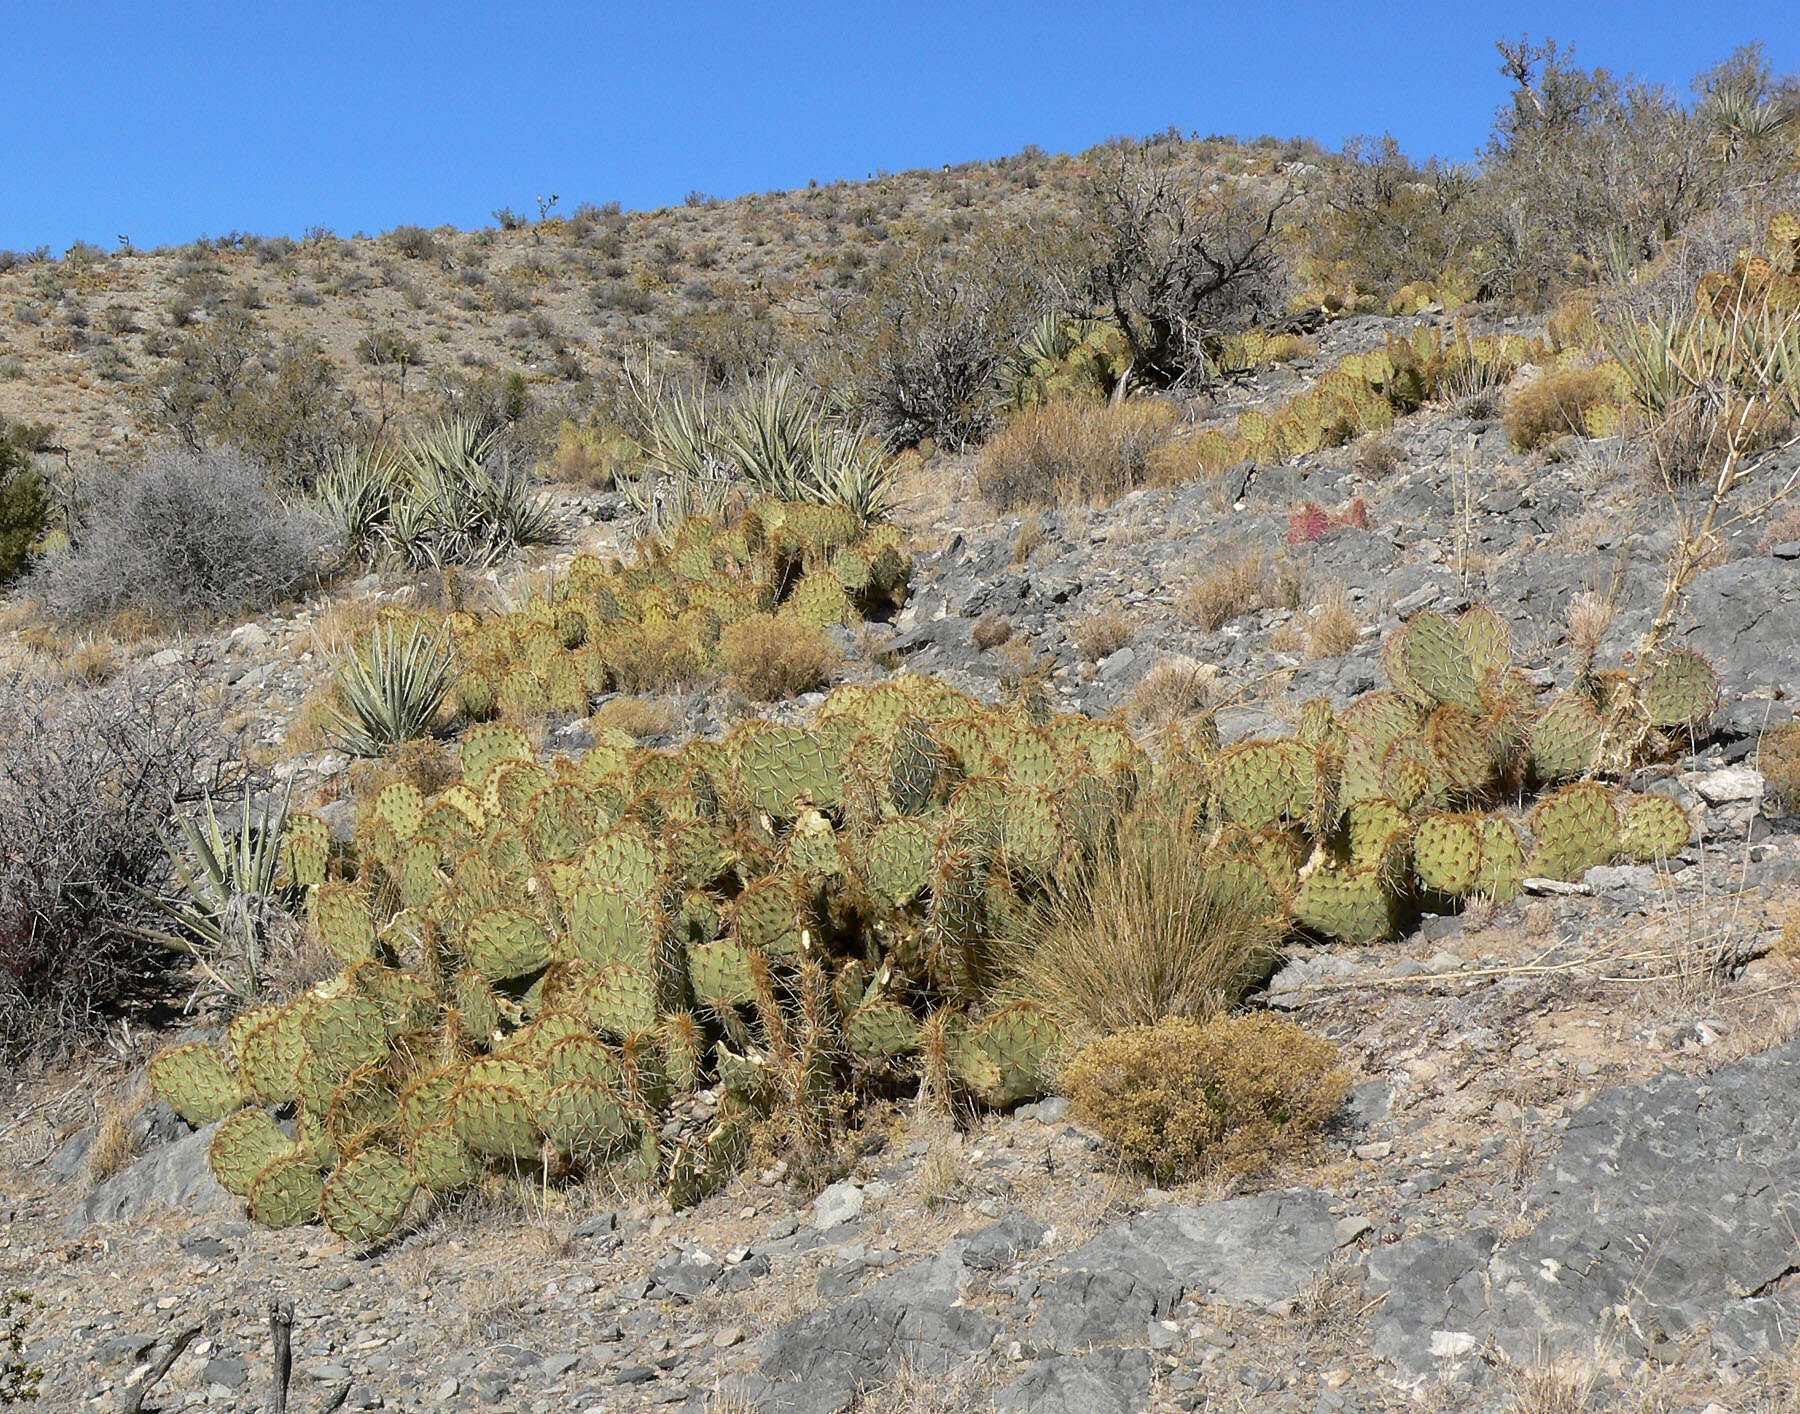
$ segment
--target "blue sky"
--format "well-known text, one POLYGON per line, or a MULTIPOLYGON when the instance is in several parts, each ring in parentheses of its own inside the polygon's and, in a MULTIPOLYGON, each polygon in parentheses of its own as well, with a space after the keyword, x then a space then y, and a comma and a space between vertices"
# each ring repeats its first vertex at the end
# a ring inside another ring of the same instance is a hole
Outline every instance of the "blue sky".
POLYGON ((694 189, 723 196, 1005 154, 1034 143, 1050 151, 1079 150, 1113 135, 1164 130, 1312 136, 1334 148, 1350 135, 1391 131, 1413 155, 1473 156, 1507 87, 1495 66, 1494 39, 1548 33, 1575 47, 1576 59, 1680 87, 1743 42, 1762 39, 1777 70, 1800 70, 1800 30, 1776 22, 1781 5, 1724 3, 1458 4, 1195 3, 846 4, 548 3, 455 0, 202 3, 186 0, 7 0, 8 70, 0 86, 0 248, 64 247, 78 237, 109 247, 123 234, 141 248, 232 231, 298 235, 311 225, 373 233, 401 223, 483 225, 500 205, 533 211, 539 193, 636 208, 672 204, 694 189))

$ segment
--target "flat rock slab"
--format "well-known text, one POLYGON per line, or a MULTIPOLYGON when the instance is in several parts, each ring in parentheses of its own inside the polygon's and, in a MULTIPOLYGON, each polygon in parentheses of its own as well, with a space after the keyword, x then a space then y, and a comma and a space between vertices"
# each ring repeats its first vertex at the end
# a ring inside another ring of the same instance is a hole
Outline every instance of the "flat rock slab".
POLYGON ((748 1392, 760 1409, 783 1414, 834 1414, 850 1406, 862 1390, 891 1378, 903 1364, 926 1374, 946 1372, 964 1359, 987 1349, 1000 1329, 997 1319, 956 1304, 971 1273, 962 1263, 966 1244, 957 1240, 932 1260, 914 1264, 842 1303, 810 1313, 771 1332, 760 1347, 761 1380, 748 1392))
POLYGON ((1060 1260, 1061 1271, 1038 1284, 1039 1311, 1029 1333, 1032 1342, 1066 1352, 1101 1344, 1142 1341, 1149 1322, 1166 1316, 1185 1296, 1263 1310, 1297 1297, 1326 1265, 1337 1247, 1336 1221, 1324 1194, 1310 1190, 1283 1190, 1194 1207, 1175 1207, 1144 1215, 1107 1230, 1060 1260))
POLYGON ((1007 1414, 1135 1414, 1148 1406, 1151 1358, 1147 1350, 1107 1348, 1082 1355, 1057 1355, 1032 1361, 1022 1376, 1004 1389, 995 1401, 994 1408, 1007 1414))
POLYGON ((131 1219, 157 1207, 181 1208, 197 1214, 233 1209, 237 1201, 216 1182, 207 1164, 207 1152, 217 1124, 200 1129, 173 1143, 162 1146, 99 1186, 70 1213, 65 1229, 73 1234, 96 1222, 116 1222, 131 1219))
POLYGON ((1416 1238, 1370 1253, 1369 1292, 1387 1296, 1371 1327, 1374 1350, 1408 1376, 1424 1376, 1489 1341, 1516 1361, 1539 1363, 1560 1351, 1578 1355, 1607 1340, 1637 1355, 1706 1326, 1716 1358, 1731 1363, 1784 1343, 1795 1326, 1794 1276, 1800 1262, 1800 1041, 1702 1077, 1670 1073, 1644 1084, 1608 1089, 1572 1117, 1561 1147, 1528 1196, 1527 1211, 1542 1215, 1532 1231, 1497 1253, 1490 1231, 1416 1238))

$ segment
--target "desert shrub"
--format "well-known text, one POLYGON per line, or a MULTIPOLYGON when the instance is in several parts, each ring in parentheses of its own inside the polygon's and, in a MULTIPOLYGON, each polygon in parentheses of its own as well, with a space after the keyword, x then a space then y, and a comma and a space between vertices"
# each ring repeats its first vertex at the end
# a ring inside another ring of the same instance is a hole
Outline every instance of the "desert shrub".
POLYGON ((838 650, 822 632, 778 616, 757 613, 727 626, 719 637, 718 656, 731 688, 747 697, 759 701, 777 701, 826 687, 839 660, 838 650))
POLYGON ((150 434, 173 437, 196 453, 208 444, 231 445, 259 459, 276 474, 295 485, 310 486, 323 470, 330 455, 353 438, 355 402, 342 388, 335 364, 318 342, 294 337, 275 347, 249 314, 236 313, 222 316, 173 346, 163 364, 133 390, 134 415, 140 427, 150 434))
POLYGON ((0 1291, 0 1404, 22 1404, 36 1399, 43 1371, 25 1357, 26 1336, 30 1328, 33 1313, 39 1304, 24 1290, 0 1291))
POLYGON ((1334 1117, 1348 1092, 1349 1079, 1337 1066, 1337 1048, 1286 1020, 1261 1014, 1244 1016, 1220 1015, 1205 1023, 1174 1015, 1151 1025, 1139 1025, 1092 1042, 1064 1067, 1060 1081, 1074 1116, 1116 1147, 1127 1161, 1161 1183, 1191 1179, 1213 1171, 1239 1172, 1261 1168, 1303 1150, 1334 1117))
POLYGON ((1097 855, 1048 906, 1024 918, 1011 945, 1016 990, 1042 1005, 1067 1038, 1078 1042, 1175 1017, 1203 1021, 1240 1000, 1250 987, 1267 975, 1282 939, 1283 921, 1227 886, 1179 806, 1147 806, 1121 826, 1117 839, 1097 855))
POLYGON ((1399 445, 1392 435, 1378 432, 1366 435, 1358 440, 1352 460, 1355 468, 1364 477, 1378 479, 1392 472, 1398 465, 1401 459, 1399 445))
POLYGON ((270 605, 310 580, 329 536, 324 524, 312 511, 291 507, 268 487, 261 464, 233 450, 219 447, 196 453, 180 447, 163 447, 153 452, 109 498, 88 506, 68 551, 49 561, 28 580, 28 589, 56 615, 75 621, 94 621, 130 608, 168 619, 196 619, 270 605))
POLYGON ((1041 233, 1004 229, 986 232, 965 250, 948 253, 922 246, 902 253, 866 289, 839 298, 830 306, 814 372, 833 398, 865 421, 876 435, 896 450, 928 439, 950 451, 979 442, 998 413, 997 377, 1023 337, 1052 304, 1051 268, 1057 257, 1041 233))
POLYGON ((638 451, 636 445, 615 429, 580 425, 566 418, 558 425, 556 444, 546 463, 547 476, 554 481, 594 489, 610 489, 638 451))
POLYGON ((986 651, 1004 644, 1014 635, 1011 621, 1004 616, 992 613, 984 613, 975 623, 971 631, 971 638, 977 648, 986 651))
POLYGON ((1178 414, 1170 403, 1155 399, 1137 399, 1099 405, 1075 401, 1061 401, 1030 407, 1010 419, 982 450, 977 470, 977 490, 1001 512, 1067 501, 1101 504, 1150 481, 1152 454, 1170 440, 1178 414))
POLYGON ((1786 723, 1765 731, 1759 739, 1758 764, 1767 790, 1788 813, 1800 813, 1800 723, 1786 723))
POLYGON ((1281 313, 1287 283, 1279 238, 1282 215, 1294 198, 1288 189, 1229 186, 1221 191, 1210 172, 1180 160, 1180 154, 1161 143, 1106 158, 1089 182, 1084 199, 1080 285, 1092 313, 1110 320, 1123 334, 1130 351, 1133 379, 1152 386, 1169 386, 1207 371, 1228 336, 1281 313))
POLYGON ((1530 451, 1569 434, 1583 435, 1585 431, 1584 413, 1591 407, 1612 397, 1616 385, 1611 371, 1602 367, 1549 370, 1513 392, 1506 402, 1504 422, 1515 448, 1530 451))
POLYGON ((384 238, 398 253, 409 259, 433 260, 442 254, 442 248, 432 232, 416 225, 401 225, 386 233, 384 238))
MULTIPOLYGON (((33 546, 46 529, 50 509, 50 499, 43 481, 33 466, 30 456, 10 438, 0 435, 0 585, 4 585, 23 572, 33 546)), ((0 434, 7 430, 0 422, 0 434)))
POLYGON ((188 675, 163 671, 130 675, 98 688, 20 677, 0 678, 0 1050, 11 1052, 41 1042, 57 1046, 72 1043, 141 971, 152 948, 128 930, 146 909, 138 890, 155 884, 168 867, 161 836, 174 811, 199 797, 203 781, 225 750, 217 712, 188 675))

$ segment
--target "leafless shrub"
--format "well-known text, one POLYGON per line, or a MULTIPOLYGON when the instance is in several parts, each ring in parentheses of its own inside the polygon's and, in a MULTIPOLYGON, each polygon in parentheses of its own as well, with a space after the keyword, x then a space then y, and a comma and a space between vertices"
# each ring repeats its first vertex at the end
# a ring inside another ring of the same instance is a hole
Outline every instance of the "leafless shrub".
POLYGON ((0 1053, 73 1042, 143 969, 153 948, 127 931, 147 907, 134 891, 157 883, 168 866, 161 836, 174 811, 198 797, 207 775, 217 778, 224 745, 219 716, 190 675, 137 673, 98 689, 19 676, 0 678, 0 1053))
POLYGON ((1231 187, 1215 191, 1208 172, 1172 161, 1154 145, 1141 153, 1112 159, 1095 174, 1086 194, 1084 295, 1095 312, 1115 321, 1130 346, 1134 376, 1143 383, 1167 387, 1203 368, 1223 337, 1279 313, 1285 277, 1277 246, 1281 215, 1293 200, 1292 192, 1231 187))
POLYGON ((290 508, 267 486, 261 465, 225 447, 194 452, 178 447, 160 448, 107 499, 91 505, 71 549, 31 577, 27 590, 61 618, 89 622, 130 608, 178 619, 202 618, 272 603, 300 587, 314 571, 327 537, 323 522, 310 512, 290 508))

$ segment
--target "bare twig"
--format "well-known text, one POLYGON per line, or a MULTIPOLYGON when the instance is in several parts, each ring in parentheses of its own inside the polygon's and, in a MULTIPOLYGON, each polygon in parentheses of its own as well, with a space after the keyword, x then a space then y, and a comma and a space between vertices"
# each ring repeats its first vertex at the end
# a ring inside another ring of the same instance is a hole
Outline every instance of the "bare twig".
POLYGON ((277 1297, 270 1301, 268 1316, 273 1344, 273 1353, 270 1390, 265 1407, 265 1414, 286 1414, 288 1390, 291 1377, 291 1333, 294 1316, 292 1301, 277 1297))
POLYGON ((201 1334, 202 1326, 193 1326, 178 1335, 156 1364, 149 1370, 141 1381, 130 1389, 122 1403, 122 1414, 140 1414, 145 1400, 152 1388, 162 1380, 191 1343, 201 1334))

